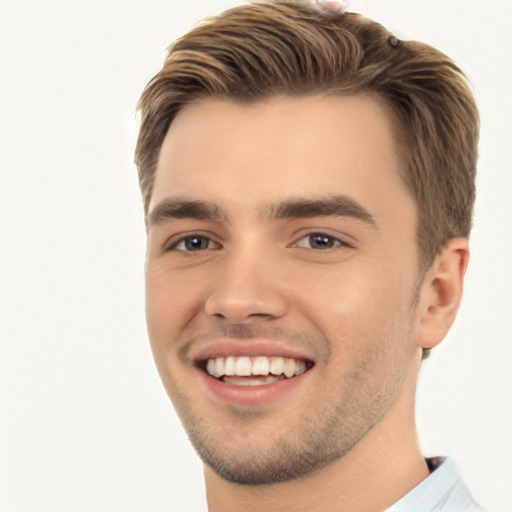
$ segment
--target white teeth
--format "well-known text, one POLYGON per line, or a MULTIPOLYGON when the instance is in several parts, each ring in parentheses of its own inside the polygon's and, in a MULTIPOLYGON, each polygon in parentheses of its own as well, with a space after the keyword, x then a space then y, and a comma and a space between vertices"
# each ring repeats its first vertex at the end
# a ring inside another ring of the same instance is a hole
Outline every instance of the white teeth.
POLYGON ((252 367, 252 374, 255 375, 268 375, 269 373, 269 369, 270 365, 269 360, 267 357, 256 357, 253 362, 252 367))
POLYGON ((252 379, 248 378, 238 379, 235 377, 229 377, 224 381, 231 384, 243 386, 260 386, 264 385, 271 384, 278 381, 277 377, 272 376, 265 379, 252 379))
POLYGON ((283 373, 284 363, 284 359, 281 357, 276 357, 272 359, 270 366, 270 373, 274 374, 275 375, 279 375, 283 373))
POLYGON ((236 360, 235 369, 235 374, 239 376, 250 376, 252 372, 252 366, 251 361, 249 357, 240 357, 236 360))
POLYGON ((215 361, 214 359, 210 359, 207 361, 207 365, 206 367, 207 373, 211 375, 215 375, 215 361))
POLYGON ((284 362, 284 373, 287 378, 291 378, 295 373, 296 365, 295 360, 291 359, 285 359, 284 362))
POLYGON ((269 376, 269 379, 229 379, 230 382, 240 385, 239 382, 244 381, 244 385, 258 385, 258 383, 270 383, 266 381, 277 381, 273 376, 283 375, 287 378, 300 375, 306 371, 307 367, 306 362, 289 358, 260 356, 251 358, 246 356, 237 357, 233 356, 219 357, 207 360, 206 367, 207 373, 217 378, 228 376, 248 377, 252 375, 257 376, 269 376))
POLYGON ((226 358, 224 368, 225 375, 226 375, 230 376, 235 375, 235 358, 231 356, 230 356, 226 358))
POLYGON ((214 374, 212 374, 216 377, 219 377, 223 375, 224 375, 224 358, 219 357, 215 359, 214 374))

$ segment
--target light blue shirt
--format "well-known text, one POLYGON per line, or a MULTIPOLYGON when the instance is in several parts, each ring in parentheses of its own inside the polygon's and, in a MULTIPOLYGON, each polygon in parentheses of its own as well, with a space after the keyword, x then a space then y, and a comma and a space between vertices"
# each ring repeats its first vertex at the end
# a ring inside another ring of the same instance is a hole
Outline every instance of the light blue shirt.
POLYGON ((483 512, 482 508, 474 501, 469 491, 460 476, 454 460, 449 458, 436 458, 427 460, 431 468, 431 472, 428 477, 392 506, 384 512, 483 512))

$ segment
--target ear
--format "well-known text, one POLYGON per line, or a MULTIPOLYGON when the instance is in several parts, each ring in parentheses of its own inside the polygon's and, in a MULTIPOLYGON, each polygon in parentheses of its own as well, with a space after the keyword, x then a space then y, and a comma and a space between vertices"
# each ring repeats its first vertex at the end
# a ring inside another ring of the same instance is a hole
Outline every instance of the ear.
POLYGON ((462 297, 464 276, 468 265, 469 257, 469 250, 468 241, 464 238, 456 238, 450 240, 436 257, 431 266, 426 273, 420 290, 418 306, 418 320, 416 336, 418 345, 426 349, 431 349, 440 343, 447 334, 455 319, 462 297))

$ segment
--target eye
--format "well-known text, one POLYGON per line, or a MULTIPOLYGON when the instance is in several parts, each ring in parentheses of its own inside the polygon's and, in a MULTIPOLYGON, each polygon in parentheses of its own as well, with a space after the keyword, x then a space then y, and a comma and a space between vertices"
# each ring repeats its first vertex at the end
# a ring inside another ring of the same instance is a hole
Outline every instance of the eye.
POLYGON ((187 252, 193 252, 204 251, 210 249, 217 249, 221 246, 209 238, 203 235, 197 235, 193 234, 182 238, 175 242, 169 246, 168 250, 173 250, 187 252))
POLYGON ((303 248, 319 250, 326 250, 342 246, 347 247, 351 247, 348 243, 344 242, 337 238, 328 234, 324 233, 311 233, 299 239, 293 246, 303 248))

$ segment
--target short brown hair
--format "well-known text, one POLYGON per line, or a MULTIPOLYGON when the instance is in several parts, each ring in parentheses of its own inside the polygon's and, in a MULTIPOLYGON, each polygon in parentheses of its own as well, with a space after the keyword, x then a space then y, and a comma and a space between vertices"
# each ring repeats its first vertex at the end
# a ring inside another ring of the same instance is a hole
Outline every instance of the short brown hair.
POLYGON ((200 24, 170 46, 161 71, 148 83, 138 103, 141 121, 135 156, 146 216, 148 211, 160 148, 167 131, 176 114, 186 105, 205 97, 225 98, 238 103, 249 104, 284 96, 376 94, 390 106, 395 116, 397 149, 401 160, 402 178, 417 203, 418 217, 417 236, 420 262, 427 267, 449 238, 470 236, 473 211, 479 123, 477 108, 463 73, 446 55, 426 44, 414 41, 400 41, 381 25, 357 13, 328 16, 318 11, 311 2, 271 0, 233 8, 200 24))

